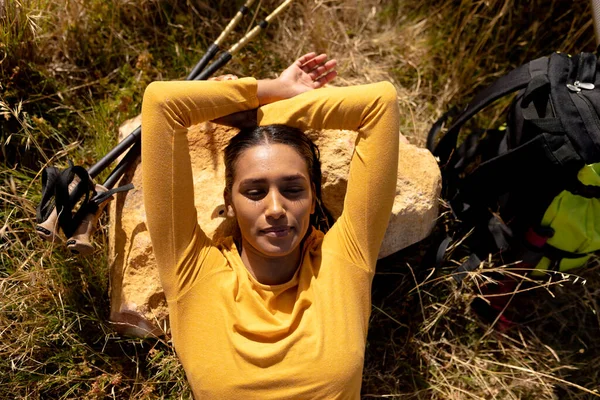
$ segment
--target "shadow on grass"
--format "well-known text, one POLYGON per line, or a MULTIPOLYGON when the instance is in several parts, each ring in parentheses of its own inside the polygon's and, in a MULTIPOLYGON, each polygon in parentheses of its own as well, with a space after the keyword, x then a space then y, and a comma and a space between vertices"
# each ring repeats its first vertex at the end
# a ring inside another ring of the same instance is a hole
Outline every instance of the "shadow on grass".
POLYGON ((538 281, 526 282, 516 289, 503 315, 511 322, 508 326, 493 318, 489 319, 473 309, 473 300, 482 298, 480 293, 486 284, 514 273, 524 274, 516 269, 497 267, 502 264, 496 259, 468 275, 459 287, 451 276, 462 257, 457 253, 440 268, 432 269, 424 257, 434 238, 429 238, 380 261, 373 284, 373 306, 368 339, 362 397, 421 398, 514 398, 583 399, 594 398, 600 385, 600 344, 597 339, 600 335, 600 276, 600 259, 594 257, 585 268, 574 271, 576 275, 545 277, 538 281))

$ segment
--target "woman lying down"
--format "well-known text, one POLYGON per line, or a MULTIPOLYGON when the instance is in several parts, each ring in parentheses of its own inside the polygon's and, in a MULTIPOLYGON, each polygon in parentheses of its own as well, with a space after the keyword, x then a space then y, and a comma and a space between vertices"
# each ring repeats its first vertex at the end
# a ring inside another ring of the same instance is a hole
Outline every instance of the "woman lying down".
POLYGON ((339 88, 321 88, 336 77, 335 60, 327 61, 327 56, 308 53, 297 60, 274 80, 185 81, 153 82, 144 94, 142 117, 143 134, 142 149, 143 184, 147 223, 169 308, 173 342, 196 399, 359 399, 371 302, 370 290, 379 248, 385 232, 395 193, 399 134, 396 90, 390 82, 339 88), (218 243, 209 240, 197 222, 192 174, 186 134, 189 126, 255 108, 257 127, 242 129, 230 142, 225 151, 226 177, 224 194, 227 217, 237 220, 237 234, 218 243), (359 131, 352 160, 342 216, 328 229, 321 199, 321 173, 318 149, 303 130, 341 129, 359 131))

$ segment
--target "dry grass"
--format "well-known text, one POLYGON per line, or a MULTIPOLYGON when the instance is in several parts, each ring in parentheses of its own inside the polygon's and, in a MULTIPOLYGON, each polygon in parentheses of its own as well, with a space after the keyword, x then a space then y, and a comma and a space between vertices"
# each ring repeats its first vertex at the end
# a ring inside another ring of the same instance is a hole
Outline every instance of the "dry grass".
MULTIPOLYGON (((237 7, 233 2, 177 0, 0 0, 0 119, 2 158, 0 181, 0 398, 189 398, 183 373, 168 342, 120 339, 108 326, 108 282, 104 231, 97 235, 98 251, 88 259, 74 259, 63 250, 38 241, 34 233, 35 206, 40 198, 39 172, 48 162, 65 166, 67 158, 87 166, 113 146, 117 125, 139 112, 143 89, 151 80, 183 78, 210 41, 217 36, 237 7)), ((598 301, 600 294, 597 259, 582 273, 587 282, 561 276, 549 283, 526 283, 507 310, 518 324, 504 333, 496 328, 500 322, 485 323, 476 318, 469 306, 490 275, 491 264, 471 274, 459 288, 449 274, 461 257, 458 250, 444 268, 431 269, 422 257, 427 241, 381 261, 373 286, 373 307, 363 386, 364 398, 435 399, 588 399, 600 386, 600 363, 598 301)), ((402 112, 402 130, 414 143, 423 144, 428 127, 449 105, 465 103, 478 88, 525 61, 558 50, 569 52, 594 49, 588 2, 491 0, 487 1, 297 0, 292 8, 278 19, 268 32, 249 45, 224 71, 244 75, 271 76, 304 51, 325 51, 340 60, 338 86, 387 79, 397 84, 402 112)), ((485 117, 486 123, 494 123, 502 113, 502 104, 485 117)), ((258 19, 278 2, 263 0, 258 19)), ((440 218, 439 232, 448 226, 448 218, 440 218)))

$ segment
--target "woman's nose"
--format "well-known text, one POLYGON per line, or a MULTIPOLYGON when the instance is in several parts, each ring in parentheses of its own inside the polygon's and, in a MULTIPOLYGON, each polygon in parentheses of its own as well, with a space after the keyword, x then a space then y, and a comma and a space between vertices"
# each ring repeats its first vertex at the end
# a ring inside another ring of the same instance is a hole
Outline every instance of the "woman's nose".
POLYGON ((272 218, 279 218, 285 215, 285 210, 283 200, 281 195, 278 191, 272 190, 267 196, 267 201, 265 215, 272 218))

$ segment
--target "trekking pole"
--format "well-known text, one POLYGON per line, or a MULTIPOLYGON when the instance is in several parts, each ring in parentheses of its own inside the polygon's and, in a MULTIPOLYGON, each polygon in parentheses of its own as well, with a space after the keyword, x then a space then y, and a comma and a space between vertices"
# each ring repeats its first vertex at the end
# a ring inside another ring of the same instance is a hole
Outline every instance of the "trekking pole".
MULTIPOLYGON (((211 65, 211 69, 200 76, 198 76, 204 69, 210 60, 212 60, 218 51, 222 41, 227 37, 240 21, 249 11, 249 7, 253 4, 255 0, 247 0, 245 4, 241 7, 219 36, 209 47, 204 55, 188 75, 185 80, 205 80, 222 67, 231 59, 231 55, 250 41, 258 32, 256 28, 242 39, 243 40, 253 32, 256 31, 253 36, 247 39, 244 43, 234 50, 230 49, 228 58, 225 61, 220 58, 217 65, 211 65)), ((141 127, 138 127, 100 160, 89 169, 90 177, 94 178, 100 173, 126 150, 140 139, 141 133, 141 127)), ((282 5, 267 17, 269 21, 282 11, 282 5)), ((287 0, 288 4, 292 0, 287 0)), ((265 26, 269 24, 266 21, 265 26)))
POLYGON ((249 8, 255 0, 247 0, 245 4, 241 7, 216 40, 210 45, 202 58, 192 70, 186 78, 186 80, 194 80, 194 79, 214 57, 220 49, 220 46, 223 41, 233 30, 244 16, 248 14, 249 8))
MULTIPOLYGON (((270 22, 274 19, 294 1, 292 0, 285 0, 285 1, 241 39, 228 50, 223 53, 220 57, 207 68, 203 70, 206 64, 214 55, 207 59, 206 54, 202 59, 188 76, 185 80, 206 80, 231 60, 234 54, 240 50, 262 31, 267 27, 270 22)), ((140 140, 141 134, 141 127, 138 127, 106 155, 89 169, 89 173, 92 178, 101 172, 125 151, 140 140)), ((214 43, 209 47, 217 46, 229 33, 237 24, 241 18, 248 11, 242 11, 250 5, 255 0, 248 0, 240 10, 214 43)), ((127 168, 124 166, 121 168, 117 167, 111 174, 102 186, 111 187, 110 183, 114 184, 127 168)), ((139 154, 139 150, 132 149, 121 161, 135 159, 139 154)))
MULTIPOLYGON (((270 14, 246 35, 225 52, 214 62, 206 69, 198 68, 200 64, 207 61, 203 61, 206 56, 194 67, 195 74, 190 73, 185 80, 206 80, 231 60, 233 55, 243 48, 249 42, 268 26, 269 23, 275 18, 288 6, 294 1, 292 0, 286 0, 270 14), (193 74, 196 77, 190 79, 193 74)), ((135 143, 140 140, 141 134, 141 127, 138 127, 129 135, 123 139, 120 143, 89 169, 89 175, 93 178, 103 171, 109 165, 135 143)), ((230 27, 237 17, 237 15, 219 37, 222 40, 229 32, 223 35, 230 27)), ((243 14, 240 8, 239 14, 243 14)), ((251 4, 254 0, 247 2, 251 4)))
POLYGON ((232 46, 229 50, 222 53, 220 57, 210 65, 201 73, 194 78, 194 80, 203 80, 209 77, 231 60, 232 56, 240 50, 263 30, 266 29, 270 22, 274 19, 290 5, 294 0, 285 0, 272 12, 264 20, 260 22, 249 32, 245 36, 232 46))
MULTIPOLYGON (((206 80, 231 60, 234 54, 240 50, 262 31, 267 27, 269 23, 291 4, 294 0, 285 0, 285 1, 241 39, 228 50, 223 53, 220 57, 207 68, 203 70, 206 64, 212 57, 208 58, 205 55, 185 80, 206 80)), ((139 142, 141 135, 141 128, 138 127, 98 162, 90 168, 89 173, 92 178, 101 172, 133 144, 139 142)), ((117 167, 111 174, 103 186, 110 188, 122 175, 127 168, 128 160, 133 160, 139 155, 140 149, 136 150, 132 148, 122 161, 121 168, 117 167)), ((229 33, 247 11, 242 11, 250 5, 255 0, 249 0, 240 10, 219 37, 210 47, 217 46, 229 33)))
MULTIPOLYGON (((268 24, 293 2, 293 0, 286 0, 254 28, 227 51, 217 60, 210 65, 208 69, 203 70, 206 65, 215 55, 221 42, 234 28, 238 24, 242 17, 248 13, 248 8, 255 0, 247 0, 217 39, 209 48, 206 53, 189 74, 186 80, 205 80, 230 61, 232 56, 268 26, 268 24)), ((129 151, 111 173, 103 185, 95 185, 96 190, 102 193, 109 191, 123 175, 135 159, 140 155, 141 149, 141 127, 137 127, 133 132, 126 137, 88 170, 88 174, 91 180, 98 175, 129 148, 129 151)), ((76 254, 86 254, 93 251, 89 238, 100 214, 104 207, 102 206, 93 214, 86 215, 73 237, 67 241, 67 247, 76 254)), ((39 223, 36 228, 40 237, 48 241, 54 241, 58 239, 57 230, 59 217, 55 206, 52 211, 44 221, 39 223)))
MULTIPOLYGON (((209 58, 205 55, 185 80, 206 80, 231 60, 234 54, 240 50, 263 30, 267 27, 269 23, 291 4, 294 0, 285 0, 285 1, 241 39, 228 50, 223 53, 220 57, 207 68, 203 70, 206 64, 214 55, 209 58)), ((134 143, 137 143, 140 139, 142 128, 138 127, 127 137, 97 163, 90 168, 90 176, 94 176, 102 170, 134 143)), ((103 186, 111 188, 125 171, 130 160, 137 158, 141 149, 135 149, 133 147, 111 174, 103 186)), ((229 24, 219 37, 209 48, 210 49, 218 46, 225 36, 226 37, 241 18, 248 11, 242 11, 255 0, 249 0, 240 10, 236 16, 229 24)))

